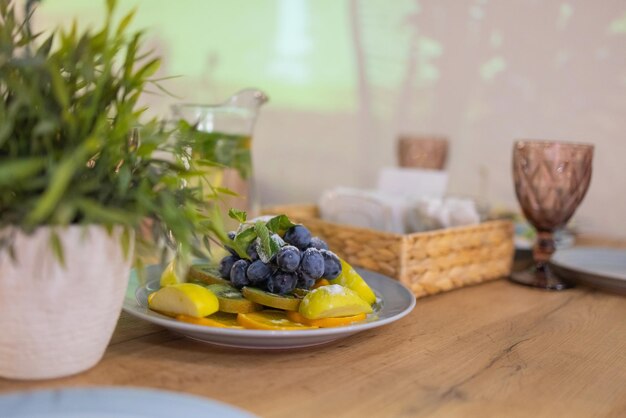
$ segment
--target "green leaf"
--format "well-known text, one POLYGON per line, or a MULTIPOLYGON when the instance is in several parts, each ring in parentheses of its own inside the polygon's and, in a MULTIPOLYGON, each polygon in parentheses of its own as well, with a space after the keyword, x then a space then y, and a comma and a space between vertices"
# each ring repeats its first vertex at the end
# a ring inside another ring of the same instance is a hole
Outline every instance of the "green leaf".
POLYGON ((65 268, 65 261, 63 247, 59 236, 56 231, 52 230, 50 236, 50 245, 54 255, 61 266, 65 268))
POLYGON ((126 260, 131 254, 130 255, 131 240, 132 236, 131 235, 131 229, 127 227, 125 227, 120 238, 121 240, 121 244, 124 257, 126 260))
POLYGON ((161 60, 157 58, 151 60, 138 70, 133 79, 137 81, 139 80, 143 80, 153 75, 159 68, 161 64, 161 60))
POLYGON ((93 154, 98 149, 99 141, 95 137, 87 140, 71 154, 64 159, 55 171, 46 190, 26 219, 27 225, 33 226, 43 221, 55 208, 69 184, 78 166, 86 163, 88 156, 93 154))
POLYGON ((134 7, 127 15, 123 17, 119 24, 116 32, 118 36, 122 34, 126 29, 132 20, 137 11, 134 7))
POLYGON ((264 263, 268 263, 278 252, 280 248, 278 244, 275 240, 271 239, 271 235, 269 230, 263 221, 259 220, 254 225, 254 229, 259 239, 259 244, 258 253, 260 258, 264 263))
POLYGON ((240 223, 245 223, 247 219, 247 213, 244 211, 238 210, 234 208, 230 208, 228 212, 228 216, 232 219, 236 220, 240 223))
POLYGON ((248 226, 237 234, 232 242, 231 246, 238 254, 242 258, 248 259, 250 258, 247 253, 247 249, 252 242, 257 238, 257 234, 254 227, 252 225, 248 225, 248 226))
POLYGON ((48 56, 50 52, 53 42, 55 33, 52 33, 46 40, 39 48, 36 53, 37 55, 44 56, 48 56))
POLYGON ((240 197, 241 196, 237 193, 227 188, 221 187, 213 187, 213 190, 217 192, 218 193, 230 196, 236 197, 240 197))
POLYGON ((107 8, 108 13, 112 13, 115 9, 117 5, 117 0, 106 0, 107 8))
POLYGON ((67 88, 66 81, 62 77, 60 73, 56 71, 53 67, 50 72, 51 79, 54 96, 62 107, 65 108, 69 107, 69 93, 67 88))
POLYGON ((33 176, 45 167, 45 159, 42 157, 32 157, 21 159, 0 161, 0 186, 14 186, 21 181, 33 176))
POLYGON ((282 236, 287 230, 296 225, 285 215, 283 214, 274 217, 269 220, 266 224, 267 228, 272 232, 282 236))
POLYGON ((214 161, 203 159, 194 159, 193 162, 195 164, 201 166, 213 167, 220 168, 227 168, 227 166, 214 161))
POLYGON ((132 174, 127 164, 121 166, 119 170, 118 177, 117 190, 120 196, 124 196, 128 193, 131 180, 132 180, 132 174))
POLYGON ((106 207, 100 204, 95 200, 83 198, 84 199, 77 199, 76 206, 83 212, 85 219, 89 221, 98 220, 99 223, 104 223, 110 225, 122 225, 133 226, 137 221, 136 215, 123 210, 111 207, 106 207))

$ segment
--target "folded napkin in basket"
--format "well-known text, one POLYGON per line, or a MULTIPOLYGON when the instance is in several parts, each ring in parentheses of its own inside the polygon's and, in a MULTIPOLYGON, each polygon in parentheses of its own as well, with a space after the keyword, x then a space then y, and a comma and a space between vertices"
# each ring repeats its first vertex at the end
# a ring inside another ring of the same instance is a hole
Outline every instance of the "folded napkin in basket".
POLYGON ((396 195, 378 190, 365 190, 340 187, 328 191, 323 194, 319 202, 320 214, 323 219, 330 222, 378 230, 403 234, 478 223, 480 219, 474 200, 450 197, 442 198, 408 196, 396 195))
POLYGON ((433 198, 443 198, 447 188, 448 176, 447 172, 439 170, 432 170, 412 168, 385 168, 380 171, 378 178, 378 191, 391 195, 413 197, 420 197, 425 196, 433 198))

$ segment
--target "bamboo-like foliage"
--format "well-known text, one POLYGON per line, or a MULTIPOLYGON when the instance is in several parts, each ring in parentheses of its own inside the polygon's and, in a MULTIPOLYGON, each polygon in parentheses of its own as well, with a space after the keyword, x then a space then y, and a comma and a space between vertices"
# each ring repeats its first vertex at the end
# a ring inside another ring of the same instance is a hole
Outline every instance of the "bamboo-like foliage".
POLYGON ((183 187, 185 180, 196 174, 185 155, 185 150, 193 147, 194 135, 181 136, 177 142, 158 120, 141 121, 144 110, 137 102, 149 86, 158 86, 158 80, 152 79, 160 64, 159 58, 142 51, 143 32, 129 32, 128 27, 133 17, 133 11, 114 24, 112 18, 116 1, 107 0, 105 21, 100 29, 79 31, 75 22, 69 29, 60 28, 48 33, 33 33, 30 24, 35 8, 28 0, 24 16, 20 17, 12 0, 0 0, 0 227, 15 226, 28 232, 40 226, 79 224, 123 225, 129 229, 149 224, 156 240, 166 231, 187 253, 196 237, 209 231, 210 223, 206 215, 207 193, 195 188, 183 187))

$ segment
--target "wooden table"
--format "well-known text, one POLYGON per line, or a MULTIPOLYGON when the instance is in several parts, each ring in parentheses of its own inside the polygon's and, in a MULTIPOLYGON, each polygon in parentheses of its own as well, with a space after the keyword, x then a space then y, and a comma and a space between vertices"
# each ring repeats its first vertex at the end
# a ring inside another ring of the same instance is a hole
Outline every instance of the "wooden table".
POLYGON ((626 416, 626 298, 582 288, 553 293, 523 287, 501 280, 419 300, 413 312, 399 322, 321 347, 290 351, 264 352, 214 347, 176 336, 160 328, 122 314, 112 341, 102 361, 92 370, 74 377, 42 382, 20 382, 0 379, 0 392, 30 389, 74 386, 113 385, 152 387, 201 395, 236 405, 264 417, 456 417, 555 417, 626 416))

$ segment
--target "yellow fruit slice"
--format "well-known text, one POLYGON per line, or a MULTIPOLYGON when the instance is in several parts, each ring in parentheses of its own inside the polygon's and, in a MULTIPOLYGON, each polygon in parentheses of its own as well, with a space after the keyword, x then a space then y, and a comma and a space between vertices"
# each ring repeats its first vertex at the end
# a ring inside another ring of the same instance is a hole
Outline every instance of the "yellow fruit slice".
POLYGON ((177 315, 175 318, 180 321, 191 323, 196 325, 207 326, 222 328, 228 328, 243 329, 243 327, 238 324, 236 315, 216 313, 208 317, 198 318, 186 315, 177 315))
POLYGON ((160 280, 160 287, 163 287, 175 284, 184 282, 176 273, 176 263, 174 258, 166 267, 161 275, 160 280))
POLYGON ((338 277, 330 281, 331 284, 336 284, 347 287, 355 292, 364 300, 371 305, 376 302, 376 297, 373 291, 365 281, 354 269, 354 268, 342 259, 340 259, 342 270, 338 277))
POLYGON ((350 289, 337 284, 320 287, 312 291, 303 298, 299 308, 299 313, 309 319, 314 319, 351 316, 363 313, 367 314, 372 312, 371 305, 362 299, 357 293, 350 289))
POLYGON ((298 312, 288 311, 286 314, 288 319, 294 322, 296 322, 311 326, 316 326, 322 328, 344 326, 365 320, 367 316, 364 312, 356 315, 344 317, 325 318, 317 319, 308 319, 298 312))
POLYGON ((297 311, 302 299, 291 296, 273 294, 256 288, 248 287, 243 287, 242 292, 243 296, 247 299, 262 305, 279 309, 294 311, 297 311))
POLYGON ((148 299, 149 308, 156 311, 166 313, 170 315, 186 315, 199 318, 207 316, 217 311, 219 307, 219 303, 217 297, 209 290, 202 286, 189 283, 180 283, 164 287, 150 295, 148 299))
POLYGON ((299 330, 314 329, 318 327, 314 326, 309 326, 289 320, 284 311, 270 310, 265 310, 257 312, 241 314, 238 314, 237 319, 238 323, 245 328, 264 330, 299 330))
POLYGON ((247 313, 261 310, 263 308, 258 304, 246 299, 239 290, 229 285, 214 284, 206 287, 210 290, 217 296, 219 303, 219 311, 227 313, 247 313))
POLYGON ((211 264, 205 263, 207 264, 196 264, 191 266, 187 275, 188 279, 194 280, 211 285, 213 284, 230 285, 229 281, 220 277, 219 271, 217 267, 211 264))

